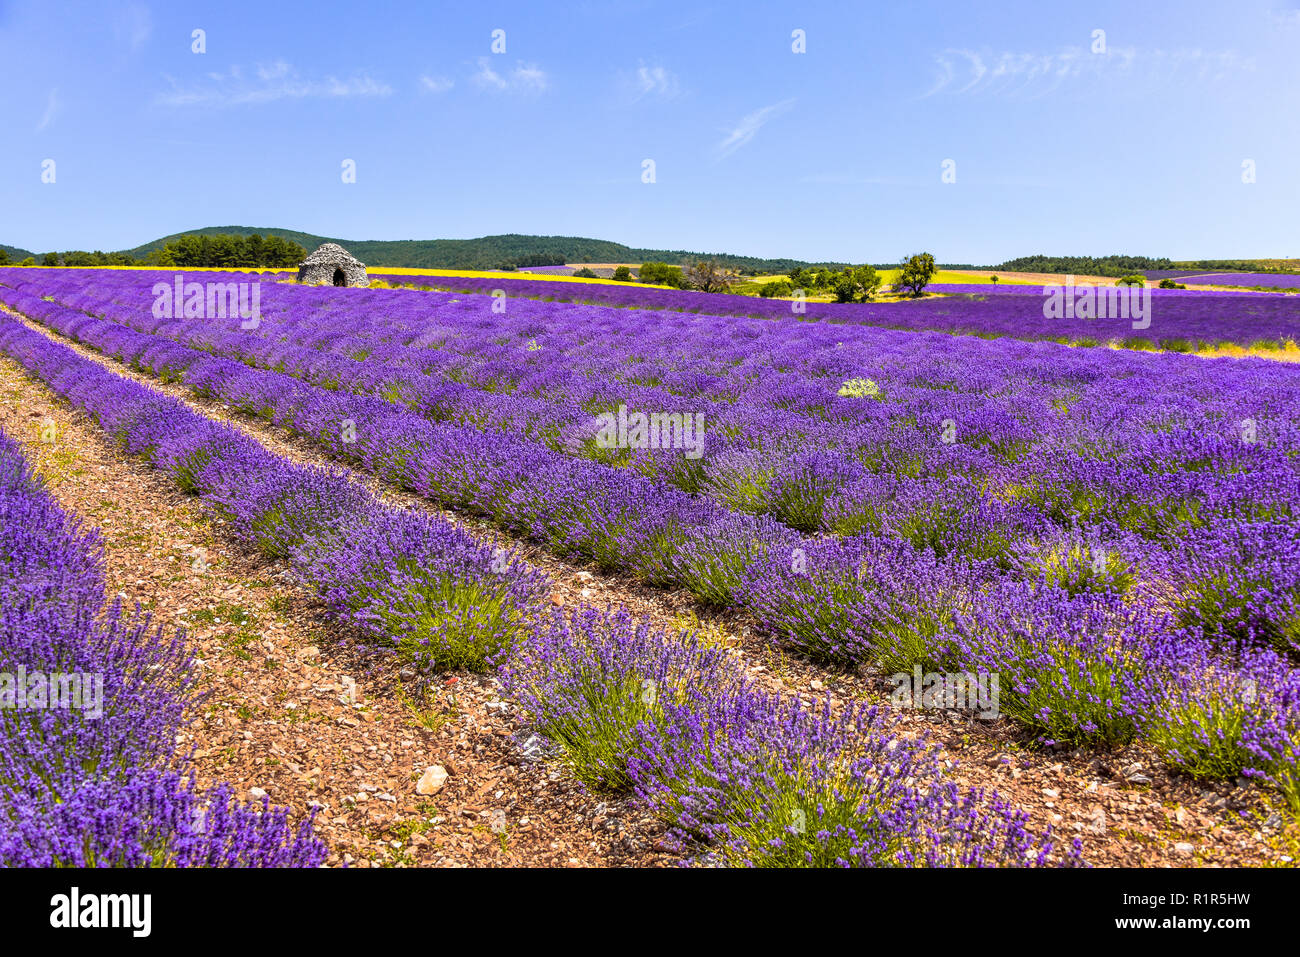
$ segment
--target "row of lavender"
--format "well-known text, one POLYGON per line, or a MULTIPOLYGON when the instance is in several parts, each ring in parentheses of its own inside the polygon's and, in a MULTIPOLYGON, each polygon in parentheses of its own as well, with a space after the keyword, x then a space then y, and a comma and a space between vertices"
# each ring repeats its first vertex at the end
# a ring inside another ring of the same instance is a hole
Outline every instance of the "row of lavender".
POLYGON ((148 314, 149 292, 138 280, 69 276, 47 284, 61 302, 252 365, 271 366, 327 388, 383 395, 441 419, 525 435, 558 450, 624 462, 689 487, 707 471, 705 460, 678 476, 679 462, 593 448, 594 414, 624 403, 632 410, 688 406, 703 415, 709 434, 706 456, 764 448, 830 448, 865 463, 886 449, 913 474, 967 473, 1013 459, 1049 439, 1053 451, 1095 450, 1102 439, 1113 458, 1153 431, 1169 431, 1166 420, 1215 444, 1236 436, 1246 418, 1261 424, 1275 413, 1295 377, 1269 364, 1218 365, 1100 355, 1005 343, 987 347, 937 336, 905 337, 864 329, 833 329, 698 318, 663 312, 638 316, 592 307, 561 309, 532 301, 512 302, 508 314, 495 312, 488 297, 411 297, 377 292, 345 300, 317 290, 275 287, 257 332, 241 332, 238 319, 156 319, 148 314), (942 421, 951 417, 958 427, 951 443, 939 443, 942 421), (835 395, 849 379, 869 390, 866 396, 835 395), (1152 390, 1141 379, 1158 370, 1163 388, 1152 390))
MULTIPOLYGON (((1268 639, 1289 648, 1295 637, 1294 476, 1250 475, 1261 463, 1289 470, 1285 455, 1257 459, 1260 449, 1208 427, 1209 442, 1167 441, 1177 408, 1164 408, 1154 442, 1142 442, 1126 469, 1108 471, 1105 458, 1089 463, 1102 471, 1097 485, 1071 487, 1073 498, 1054 503, 1068 515, 1128 479, 1126 510, 1186 547, 1176 513, 1189 512, 1206 534, 1153 582, 1135 575, 1130 551, 1068 529, 1032 550, 1031 575, 1002 576, 993 564, 947 560, 895 538, 810 542, 760 520, 724 513, 627 476, 598 473, 521 446, 421 421, 407 413, 309 389, 289 378, 194 354, 42 301, 28 301, 23 310, 155 371, 185 371, 186 381, 318 438, 338 454, 443 501, 474 505, 503 524, 655 579, 686 584, 708 601, 749 604, 781 636, 829 659, 871 660, 887 668, 974 667, 1016 677, 1009 714, 1053 740, 1118 741, 1142 734, 1159 742, 1171 762, 1203 774, 1256 773, 1294 791, 1296 707, 1293 674, 1283 659, 1254 647, 1268 639), (343 437, 350 412, 356 437, 377 436, 384 453, 363 452, 343 437), (1219 471, 1235 477, 1240 486, 1204 484, 1219 471), (1174 500, 1155 510, 1146 496, 1153 488, 1174 500), (1187 690, 1207 687, 1221 693, 1213 700, 1187 690), (1178 605, 1179 621, 1158 610, 1178 605)), ((1264 412, 1295 408, 1285 380, 1268 383, 1276 367, 1261 363, 1219 366, 1173 357, 1149 369, 1197 369, 1209 377, 1195 392, 1249 391, 1264 412)), ((954 527, 987 539, 992 504, 939 502, 954 527)))
MULTIPOLYGON (((535 302, 484 323, 485 302, 451 304, 432 315, 368 316, 364 308, 318 291, 284 289, 257 333, 240 332, 217 320, 166 321, 142 315, 137 286, 97 294, 70 286, 61 297, 125 323, 260 367, 273 366, 328 388, 382 395, 473 429, 453 432, 452 447, 477 446, 479 428, 508 433, 494 442, 496 458, 540 454, 547 474, 566 467, 509 435, 522 434, 560 451, 579 451, 650 476, 652 482, 584 468, 565 484, 605 488, 609 495, 672 503, 672 491, 703 492, 731 511, 760 513, 801 531, 887 534, 939 552, 995 561, 1036 574, 1071 547, 1061 531, 1082 524, 1094 550, 1114 544, 1117 562, 1135 563, 1164 583, 1184 619, 1217 635, 1270 640, 1285 649, 1295 644, 1296 582, 1290 568, 1294 542, 1297 434, 1288 414, 1300 400, 1300 380, 1290 368, 1261 361, 1232 363, 1070 351, 1043 345, 973 343, 862 330, 799 329, 798 343, 772 324, 729 322, 730 343, 696 319, 654 315, 660 322, 631 331, 622 312, 575 307, 582 314, 545 318, 535 302), (712 426, 699 458, 678 452, 593 449, 589 411, 625 400, 634 408, 665 409, 686 398, 712 426), (832 393, 849 369, 870 369, 874 393, 845 396, 832 393), (1234 569, 1226 582, 1213 565, 1221 559, 1234 569), (698 359, 705 338, 713 354, 698 359), (640 385, 651 374, 662 384, 640 385)), ((444 501, 473 504, 510 524, 516 517, 444 480, 421 490, 444 501)), ((379 431, 415 441, 416 416, 386 418, 379 431)), ((166 375, 190 368, 199 356, 178 351, 151 366, 166 375)), ((411 305, 410 297, 376 293, 371 304, 386 313, 411 305)), ((694 584, 710 600, 732 601, 731 589, 710 579, 694 584)), ((682 524, 714 525, 717 510, 685 512, 682 524)), ((330 415, 343 422, 359 406, 336 396, 330 415)), ((289 396, 295 384, 273 375, 259 386, 289 396)), ((526 530, 545 539, 555 530, 532 523, 526 530)), ((352 459, 374 440, 368 428, 352 459)), ((31 302, 36 313, 58 308, 31 302)))
MULTIPOLYGON (((709 475, 721 449, 740 454, 762 445, 773 465, 777 448, 829 447, 862 460, 897 442, 901 418, 913 419, 908 454, 935 459, 926 472, 967 471, 978 467, 979 455, 955 461, 985 439, 983 431, 963 432, 951 447, 938 441, 941 421, 954 411, 943 397, 953 388, 978 398, 958 372, 966 360, 958 346, 936 336, 927 370, 920 367, 909 339, 888 335, 830 351, 825 331, 810 333, 819 369, 810 370, 804 350, 781 331, 760 323, 722 341, 698 319, 668 313, 635 330, 635 355, 628 355, 631 325, 621 311, 578 306, 560 315, 547 304, 525 301, 484 323, 490 299, 422 301, 400 296, 375 296, 359 308, 310 290, 278 289, 269 297, 257 331, 241 331, 239 319, 154 319, 138 283, 88 285, 86 277, 45 285, 59 302, 253 366, 276 369, 325 388, 382 396, 424 412, 430 418, 525 436, 562 452, 633 467, 691 492, 707 491, 729 501, 727 475, 709 475), (635 454, 636 449, 600 449, 592 432, 595 411, 665 409, 687 402, 701 421, 699 459, 684 470, 680 455, 635 454), (866 370, 887 388, 887 400, 871 405, 835 396, 845 378, 866 370)), ((761 494, 760 511, 774 511, 761 494)))
POLYGON ((643 287, 637 284, 574 284, 506 278, 420 277, 375 273, 371 277, 391 285, 490 294, 499 288, 511 297, 645 309, 663 309, 701 314, 860 323, 905 330, 930 330, 957 334, 1042 339, 1083 344, 1114 343, 1133 348, 1169 348, 1181 351, 1227 343, 1268 347, 1300 338, 1300 299, 1284 295, 1149 289, 1143 291, 1145 315, 1120 314, 1094 302, 1088 314, 1080 303, 1087 287, 1076 287, 1069 310, 1050 311, 1044 287, 1008 285, 934 287, 933 291, 955 294, 893 303, 840 304, 794 301, 643 287))
POLYGON ((1205 270, 1181 269, 1148 271, 1144 274, 1151 280, 1174 279, 1189 286, 1206 285, 1236 286, 1252 289, 1271 289, 1300 291, 1300 274, 1275 273, 1211 272, 1205 270))
POLYGON ((99 420, 106 431, 215 507, 237 537, 289 562, 343 616, 419 662, 451 650, 451 662, 462 665, 471 648, 478 663, 507 652, 506 683, 539 728, 561 746, 584 780, 611 791, 633 790, 663 814, 682 847, 733 864, 937 866, 1076 864, 1080 859, 1079 844, 1051 859, 1052 840, 1026 830, 1025 817, 995 795, 962 791, 946 780, 937 750, 922 739, 902 736, 887 711, 854 707, 838 714, 763 694, 744 681, 734 658, 633 624, 624 613, 541 614, 545 581, 498 549, 488 550, 436 519, 380 505, 340 474, 295 466, 276 458, 235 430, 205 419, 173 400, 119 377, 7 317, 0 319, 0 349, 99 420))
MULTIPOLYGON (((1045 287, 1013 284, 935 285, 932 290, 945 295, 912 301, 862 304, 806 303, 797 308, 792 301, 646 287, 635 284, 578 284, 500 277, 417 276, 375 273, 372 277, 392 285, 487 294, 497 290, 513 298, 591 304, 625 308, 669 310, 697 314, 876 325, 885 328, 938 331, 953 334, 1040 339, 1086 345, 1105 343, 1141 349, 1198 350, 1228 344, 1272 349, 1296 340, 1300 327, 1300 302, 1289 296, 1261 292, 1211 293, 1188 290, 1146 289, 1142 316, 1116 315, 1117 305, 1100 303, 1105 292, 1096 289, 1085 313, 1086 284, 1079 284, 1073 293, 1064 293, 1072 304, 1049 307, 1045 287)), ((85 270, 88 276, 127 275, 139 282, 150 272, 100 270, 85 270)), ((0 270, 0 282, 20 281, 19 270, 0 270)), ((227 276, 257 278, 252 274, 231 271, 227 276)))
MULTIPOLYGON (((961 419, 963 439, 946 445, 937 426, 954 407, 918 405, 925 394, 948 403, 948 389, 915 389, 901 416, 934 423, 900 444, 897 414, 846 446, 829 430, 791 432, 789 445, 828 445, 845 455, 796 455, 781 468, 772 437, 785 435, 780 408, 749 409, 749 443, 730 442, 721 453, 691 464, 698 484, 735 509, 766 512, 799 529, 823 527, 832 532, 888 531, 920 545, 1008 562, 1010 542, 1043 537, 1043 522, 1109 524, 1177 548, 1171 574, 1193 620, 1205 618, 1204 555, 1232 551, 1245 571, 1230 585, 1229 630, 1258 632, 1287 646, 1294 612, 1294 581, 1263 569, 1285 563, 1293 548, 1290 536, 1266 524, 1293 519, 1295 435, 1284 412, 1295 405, 1295 377, 1288 369, 1265 363, 1219 365, 1173 360, 1153 362, 1091 354, 1083 361, 1107 367, 1089 370, 1088 381, 1106 387, 1088 397, 1057 391, 1037 396, 1022 377, 982 378, 973 384, 983 392, 1014 393, 1023 405, 967 408, 961 419), (860 474, 869 454, 901 447, 910 457, 893 477, 860 474), (1133 374, 1140 362, 1163 372, 1157 390, 1135 381, 1116 413, 1114 375, 1133 374), (1036 421, 1052 429, 1037 446, 1025 449, 1036 436, 1016 424, 1036 421), (1110 425, 1113 436, 1096 434, 1098 420, 1110 425), (1180 393, 1197 398, 1171 404, 1167 396, 1180 393), (1245 422, 1256 433, 1248 438, 1238 433, 1245 422), (1266 600, 1252 601, 1248 592, 1264 592, 1266 600), (1195 574, 1179 572, 1189 561, 1195 574)), ((297 360, 329 385, 369 381, 376 390, 420 397, 419 382, 398 379, 373 356, 320 367, 319 357, 309 350, 297 360)), ((841 413, 876 413, 890 402, 834 398, 841 413)), ((883 378, 890 401, 909 391, 906 383, 883 378)), ((715 406, 733 439, 744 423, 715 406)), ((262 364, 254 351, 235 346, 230 352, 251 365, 262 364)), ((490 362, 496 386, 510 381, 499 358, 490 362)), ((683 462, 681 455, 662 459, 669 482, 683 462)), ((480 427, 484 417, 469 395, 467 412, 480 427)), ((273 352, 282 367, 291 346, 281 343, 273 352)), ((830 392, 824 386, 808 400, 826 405, 830 392)), ((754 399, 752 391, 732 397, 737 409, 754 399)), ((998 368, 1016 369, 1003 345, 998 368)), ((674 363, 656 361, 653 367, 671 377, 674 363)), ((128 308, 119 321, 144 324, 128 308)), ((915 380, 917 362, 898 363, 915 380)), ((326 321, 315 315, 329 338, 338 338, 326 321)), ((788 406, 793 390, 775 390, 788 406)), ((540 350, 514 348, 521 357, 540 350)), ((879 332, 871 349, 879 354, 879 332)))
POLYGON ((0 689, 0 864, 7 866, 315 866, 325 857, 325 847, 312 838, 309 820, 295 834, 284 810, 236 802, 228 786, 199 790, 174 751, 176 735, 184 727, 194 703, 192 657, 182 636, 166 637, 143 617, 126 615, 117 602, 106 608, 103 551, 98 536, 59 508, 25 462, 18 445, 0 433, 0 689))

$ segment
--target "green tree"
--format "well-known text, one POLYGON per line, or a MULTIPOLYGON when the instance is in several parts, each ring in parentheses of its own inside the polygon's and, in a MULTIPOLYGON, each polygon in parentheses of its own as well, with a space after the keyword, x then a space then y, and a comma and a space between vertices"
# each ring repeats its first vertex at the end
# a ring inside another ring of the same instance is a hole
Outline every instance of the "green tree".
POLYGON ((724 268, 717 262, 712 260, 698 262, 684 271, 685 278, 691 287, 701 291, 715 293, 728 291, 734 278, 734 273, 724 268))
MULTIPOLYGON (((1175 268, 1175 264, 1165 258, 1154 258, 1142 256, 1115 255, 1099 257, 1046 256, 1041 254, 1008 260, 997 267, 1014 272, 1057 273, 1118 277, 1128 275, 1140 270, 1159 270, 1175 268)), ((1209 267, 1209 263, 1200 263, 1197 268, 1209 267)))
POLYGON ((633 278, 629 267, 625 265, 619 265, 614 271, 612 277, 613 281, 626 282, 631 282, 633 278))
POLYGON ((10 260, 8 252, 2 248, 0 248, 0 266, 6 266, 10 264, 10 260))
POLYGON ((779 279, 762 284, 758 291, 759 297, 768 298, 787 296, 791 294, 795 288, 789 279, 779 279))
POLYGON ((284 268, 294 267, 298 265, 306 258, 307 252, 300 244, 275 235, 269 235, 262 242, 262 264, 269 267, 284 268))
POLYGON ((836 274, 830 286, 837 302, 845 303, 867 301, 875 297, 881 285, 881 278, 875 269, 869 264, 855 267, 848 267, 836 274))
POLYGON ((59 262, 59 257, 57 252, 47 252, 42 259, 42 264, 47 267, 52 266, 58 266, 59 262))
POLYGON ((186 234, 164 247, 149 254, 148 261, 152 264, 182 268, 207 267, 236 268, 283 268, 297 266, 306 256, 306 250, 299 244, 275 235, 263 237, 257 234, 242 236, 232 234, 206 235, 186 234))
POLYGON ((168 268, 177 266, 175 259, 173 246, 169 245, 153 250, 146 255, 145 262, 149 265, 155 265, 161 267, 168 268))
POLYGON ((824 267, 817 270, 814 274, 814 280, 813 284, 816 289, 832 289, 841 273, 831 268, 824 267))
POLYGON ((669 286, 677 288, 685 288, 686 282, 683 273, 682 267, 658 261, 649 261, 642 264, 638 272, 638 278, 640 282, 669 286))
POLYGON ((585 267, 583 267, 576 270, 572 275, 579 278, 598 278, 597 274, 592 269, 585 267))
POLYGON ((920 253, 906 258, 902 260, 900 273, 894 283, 894 291, 908 291, 913 298, 920 296, 925 287, 931 280, 937 269, 934 257, 928 253, 920 253))
POLYGON ((263 239, 260 235, 255 234, 245 238, 239 259, 239 265, 247 267, 260 267, 266 258, 263 239))
POLYGON ((813 289, 816 285, 817 274, 812 268, 799 266, 790 271, 789 276, 789 281, 793 288, 801 288, 807 290, 813 289))
POLYGON ((21 260, 18 265, 25 267, 35 266, 36 262, 34 257, 29 256, 21 260))

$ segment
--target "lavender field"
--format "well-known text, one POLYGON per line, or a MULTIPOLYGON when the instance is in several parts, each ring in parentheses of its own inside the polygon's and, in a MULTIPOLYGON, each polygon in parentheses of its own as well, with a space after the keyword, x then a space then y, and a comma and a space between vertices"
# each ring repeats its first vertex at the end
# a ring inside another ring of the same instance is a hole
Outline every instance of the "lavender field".
POLYGON ((1294 274, 1269 272, 1265 273, 1233 272, 1208 272, 1204 270, 1188 270, 1187 269, 1149 271, 1144 274, 1155 282, 1169 277, 1189 286, 1219 285, 1224 286, 1238 286, 1248 288, 1262 287, 1271 289, 1300 290, 1300 275, 1294 274))
POLYGON ((935 284, 928 291, 942 295, 895 303, 803 303, 797 312, 793 301, 670 289, 646 288, 634 284, 561 286, 549 281, 508 278, 418 277, 377 273, 376 277, 391 284, 488 294, 499 289, 508 297, 713 315, 877 325, 897 329, 937 331, 963 335, 1002 336, 1094 345, 1107 343, 1134 348, 1163 348, 1189 352, 1229 344, 1276 349, 1300 336, 1300 298, 1262 293, 1217 293, 1182 290, 1149 289, 1149 314, 1136 321, 1127 316, 1049 318, 1044 311, 1044 286, 1005 284, 935 284))
MULTIPOLYGON (((609 306, 518 296, 262 284, 258 314, 169 318, 157 304, 173 273, 0 270, 0 349, 207 505, 235 540, 288 568, 336 620, 434 686, 450 671, 497 674, 522 717, 590 789, 630 797, 657 815, 678 855, 735 864, 1079 864, 1091 856, 1078 834, 1037 827, 1010 797, 964 787, 923 740, 898 748, 900 711, 861 696, 843 708, 774 692, 733 654, 696 636, 648 627, 611 608, 555 609, 549 578, 516 552, 487 544, 437 516, 380 504, 356 479, 363 475, 556 557, 688 598, 705 614, 741 616, 765 645, 799 656, 824 675, 859 674, 878 686, 911 674, 997 677, 980 702, 1008 736, 1044 753, 1144 753, 1177 778, 1211 785, 1245 778, 1282 806, 1300 810, 1300 524, 1299 367, 1263 358, 1230 359, 1072 347, 1034 340, 1045 321, 1037 297, 1011 288, 978 298, 825 309, 817 318, 726 316, 680 309, 722 297, 614 288, 609 306), (112 369, 126 370, 288 433, 336 465, 301 468, 112 369), (912 331, 881 327, 883 310, 914 313, 912 331), (90 348, 108 368, 63 344, 90 348)), ((1180 338, 1291 336, 1288 298, 1163 292, 1152 297, 1152 328, 1180 338)))
POLYGON ((1293 290, 1300 290, 1300 275, 1269 273, 1202 273, 1183 277, 1179 281, 1188 285, 1216 285, 1250 287, 1262 287, 1293 290))

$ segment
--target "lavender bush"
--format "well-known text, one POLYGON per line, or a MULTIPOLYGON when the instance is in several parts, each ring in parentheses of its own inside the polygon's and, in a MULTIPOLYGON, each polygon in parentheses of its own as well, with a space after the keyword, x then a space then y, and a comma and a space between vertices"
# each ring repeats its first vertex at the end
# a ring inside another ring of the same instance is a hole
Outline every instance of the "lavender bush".
POLYGON ((982 595, 970 612, 956 617, 952 640, 954 652, 966 670, 1000 675, 1000 711, 1039 733, 1045 744, 1070 743, 1122 744, 1131 740, 1142 730, 1145 717, 1154 710, 1160 675, 1170 650, 1165 640, 1172 624, 1165 616, 1129 605, 1112 595, 1085 592, 1072 596, 1066 591, 1033 582, 1004 582, 982 595))
POLYGON ((1276 785, 1294 807, 1298 796, 1295 771, 1296 743, 1300 738, 1300 677, 1285 659, 1270 651, 1247 651, 1236 658, 1216 655, 1207 642, 1187 642, 1179 650, 1178 661, 1162 671, 1158 708, 1151 715, 1148 736, 1167 763, 1198 779, 1232 780, 1243 775, 1266 778, 1276 785))
MULTIPOLYGON (((1019 866, 1046 864, 1053 845, 1049 835, 1034 835, 1001 799, 973 792, 964 794, 943 777, 937 750, 922 739, 904 737, 885 709, 851 705, 836 713, 828 707, 806 707, 797 701, 744 690, 715 697, 705 708, 669 707, 672 734, 649 734, 630 766, 639 794, 665 815, 683 849, 704 848, 728 865, 797 867, 906 866, 1019 866)), ((1065 856, 1064 863, 1079 862, 1078 846, 1065 856)))
POLYGON ((291 830, 286 809, 233 804, 228 787, 200 791, 174 751, 177 732, 186 724, 195 703, 191 653, 181 634, 168 638, 145 617, 125 615, 118 601, 105 607, 103 553, 97 534, 87 532, 52 501, 9 438, 0 434, 0 672, 9 678, 40 674, 44 680, 42 699, 0 701, 0 862, 7 866, 316 866, 324 859, 326 847, 313 837, 310 817, 291 830), (81 700, 52 700, 56 676, 76 676, 81 700))
POLYGON ((426 671, 462 668, 484 672, 519 636, 528 634, 537 609, 550 592, 547 580, 504 549, 480 546, 447 524, 420 513, 366 507, 357 513, 352 524, 362 531, 353 535, 333 535, 306 543, 295 555, 304 579, 318 583, 324 600, 340 617, 392 646, 403 659, 426 671))
POLYGON ((681 708, 692 711, 728 689, 744 685, 736 664, 724 650, 704 646, 696 635, 678 639, 633 623, 625 611, 605 614, 589 608, 569 617, 557 611, 520 644, 502 671, 505 687, 537 730, 562 748, 577 777, 591 786, 610 791, 628 790, 632 784, 627 765, 636 748, 660 732, 666 709, 681 708))

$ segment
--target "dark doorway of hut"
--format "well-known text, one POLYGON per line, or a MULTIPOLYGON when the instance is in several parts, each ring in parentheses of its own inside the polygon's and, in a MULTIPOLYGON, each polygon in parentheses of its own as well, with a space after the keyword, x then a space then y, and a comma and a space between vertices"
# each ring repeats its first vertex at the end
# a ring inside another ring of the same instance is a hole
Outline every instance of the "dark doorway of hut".
POLYGON ((333 285, 341 287, 346 284, 345 276, 343 270, 340 268, 335 268, 333 275, 333 285))

